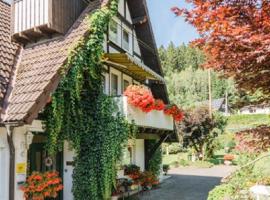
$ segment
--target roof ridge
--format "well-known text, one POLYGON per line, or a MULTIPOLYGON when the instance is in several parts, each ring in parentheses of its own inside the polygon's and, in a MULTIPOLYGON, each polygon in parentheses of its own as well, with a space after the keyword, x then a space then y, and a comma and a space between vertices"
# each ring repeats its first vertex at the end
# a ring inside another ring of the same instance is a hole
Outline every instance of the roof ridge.
POLYGON ((3 0, 0 0, 0 2, 5 4, 10 7, 12 6, 7 2, 3 0))

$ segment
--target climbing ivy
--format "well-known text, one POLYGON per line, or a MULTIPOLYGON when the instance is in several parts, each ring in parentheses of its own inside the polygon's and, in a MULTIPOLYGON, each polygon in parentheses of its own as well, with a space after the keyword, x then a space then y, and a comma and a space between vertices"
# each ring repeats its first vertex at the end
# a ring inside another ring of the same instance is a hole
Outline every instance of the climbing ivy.
MULTIPOLYGON (((156 151, 153 156, 149 161, 149 165, 148 170, 152 172, 154 175, 159 176, 161 171, 162 159, 162 150, 160 146, 156 151)), ((148 151, 154 147, 157 141, 153 140, 149 140, 148 143, 147 147, 147 151, 148 151)))
POLYGON ((103 69, 101 59, 103 52, 103 47, 104 37, 110 20, 117 12, 118 0, 111 0, 107 5, 102 7, 89 16, 89 26, 90 34, 75 47, 70 53, 68 61, 62 70, 62 78, 57 89, 52 96, 52 103, 46 108, 46 128, 48 136, 48 142, 47 149, 52 155, 63 148, 63 141, 66 140, 71 144, 75 151, 75 164, 73 174, 73 192, 75 200, 95 200, 110 199, 112 187, 115 181, 116 175, 116 163, 121 156, 122 148, 129 136, 132 128, 122 115, 117 112, 117 108, 112 98, 103 94, 102 83, 102 73, 103 69))

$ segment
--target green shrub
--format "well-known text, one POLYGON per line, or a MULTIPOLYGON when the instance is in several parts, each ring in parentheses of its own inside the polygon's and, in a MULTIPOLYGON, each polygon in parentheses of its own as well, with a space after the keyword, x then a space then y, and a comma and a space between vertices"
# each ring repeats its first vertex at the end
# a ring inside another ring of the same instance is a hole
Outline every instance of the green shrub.
POLYGON ((191 165, 188 163, 190 162, 184 159, 180 159, 179 162, 180 165, 185 167, 191 165))
POLYGON ((196 161, 196 163, 195 161, 193 165, 199 168, 210 168, 214 166, 214 164, 206 161, 196 161))
MULTIPOLYGON (((270 176, 270 157, 268 157, 270 156, 266 157, 256 162, 256 164, 255 164, 253 169, 253 173, 259 173, 261 176, 266 177, 270 176)), ((261 156, 266 155, 266 153, 264 154, 261 154, 263 155, 261 156)), ((267 153, 267 155, 268 154, 270 153, 267 153)))
POLYGON ((233 193, 234 191, 232 185, 228 184, 223 184, 225 185, 221 185, 216 187, 211 191, 210 190, 208 198, 207 200, 225 200, 225 199, 230 197, 233 193))
POLYGON ((171 164, 173 167, 178 168, 180 165, 181 164, 177 161, 173 161, 171 164))

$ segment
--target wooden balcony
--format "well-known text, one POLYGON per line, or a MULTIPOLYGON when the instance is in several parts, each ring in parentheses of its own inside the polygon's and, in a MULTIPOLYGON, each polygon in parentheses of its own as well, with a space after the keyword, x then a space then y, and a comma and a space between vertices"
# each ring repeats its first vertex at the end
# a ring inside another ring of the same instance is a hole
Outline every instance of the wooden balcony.
POLYGON ((86 6, 85 1, 81 0, 14 0, 12 7, 12 38, 21 42, 25 43, 36 40, 45 36, 49 37, 53 34, 57 33, 64 34, 74 22, 86 6))

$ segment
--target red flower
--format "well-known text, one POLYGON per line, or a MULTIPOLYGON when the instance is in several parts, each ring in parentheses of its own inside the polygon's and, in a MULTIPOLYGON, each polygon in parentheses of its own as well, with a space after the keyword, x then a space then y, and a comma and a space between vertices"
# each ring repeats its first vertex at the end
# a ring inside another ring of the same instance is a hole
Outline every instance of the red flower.
POLYGON ((154 109, 154 104, 155 100, 150 90, 144 86, 130 85, 130 87, 129 85, 124 93, 124 95, 128 97, 128 103, 134 106, 135 107, 139 108, 144 112, 149 112, 154 109))
POLYGON ((59 172, 47 172, 43 173, 37 172, 33 172, 31 176, 28 177, 26 183, 20 189, 24 192, 24 196, 26 200, 43 200, 47 197, 49 198, 53 198, 57 197, 57 192, 61 191, 63 189, 62 180, 59 176, 59 172))

